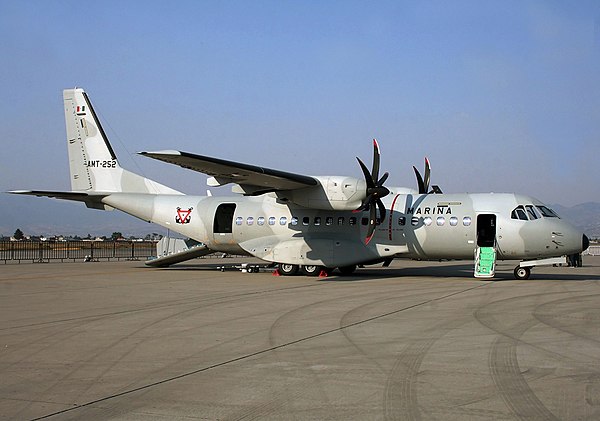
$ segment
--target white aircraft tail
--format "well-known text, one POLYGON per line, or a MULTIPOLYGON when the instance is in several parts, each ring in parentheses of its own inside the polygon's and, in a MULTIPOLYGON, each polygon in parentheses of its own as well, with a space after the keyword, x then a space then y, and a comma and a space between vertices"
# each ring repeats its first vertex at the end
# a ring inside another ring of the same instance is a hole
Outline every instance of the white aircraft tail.
POLYGON ((180 192, 141 176, 128 171, 121 167, 87 95, 82 88, 63 90, 70 174, 72 190, 76 192, 113 192, 163 194, 181 194, 180 192))

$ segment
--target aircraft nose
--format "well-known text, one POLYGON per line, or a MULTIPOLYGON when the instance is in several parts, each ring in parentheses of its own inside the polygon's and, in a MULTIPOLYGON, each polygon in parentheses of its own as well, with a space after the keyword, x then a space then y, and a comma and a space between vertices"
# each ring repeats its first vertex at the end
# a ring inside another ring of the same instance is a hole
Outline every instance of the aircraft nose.
POLYGON ((588 249, 590 242, 589 244, 589 239, 584 233, 582 241, 582 252, 588 249))

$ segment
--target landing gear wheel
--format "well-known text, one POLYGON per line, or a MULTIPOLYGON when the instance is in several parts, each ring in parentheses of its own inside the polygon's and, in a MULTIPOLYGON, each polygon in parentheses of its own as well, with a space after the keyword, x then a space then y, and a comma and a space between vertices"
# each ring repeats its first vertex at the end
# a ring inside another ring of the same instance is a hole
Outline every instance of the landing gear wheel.
POLYGON ((529 279, 531 271, 529 267, 523 267, 517 266, 514 271, 514 275, 516 279, 523 280, 529 279))
POLYGON ((299 269, 298 265, 280 263, 278 266, 278 269, 281 275, 290 276, 297 274, 299 269))
POLYGON ((346 266, 340 267, 338 268, 341 274, 341 275, 346 276, 351 275, 356 270, 357 266, 355 265, 348 265, 350 266, 346 266))
POLYGON ((323 268, 321 266, 315 265, 306 265, 301 267, 301 270, 304 275, 309 276, 318 276, 323 268))

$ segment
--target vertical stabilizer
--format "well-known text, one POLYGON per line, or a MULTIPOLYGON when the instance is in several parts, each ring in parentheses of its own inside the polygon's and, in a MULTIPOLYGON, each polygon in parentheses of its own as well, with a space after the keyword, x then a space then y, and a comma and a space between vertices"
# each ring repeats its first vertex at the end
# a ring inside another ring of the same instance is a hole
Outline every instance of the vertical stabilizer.
POLYGON ((63 90, 71 183, 72 191, 117 192, 163 194, 181 194, 180 192, 128 171, 121 168, 114 152, 87 95, 82 88, 63 90))

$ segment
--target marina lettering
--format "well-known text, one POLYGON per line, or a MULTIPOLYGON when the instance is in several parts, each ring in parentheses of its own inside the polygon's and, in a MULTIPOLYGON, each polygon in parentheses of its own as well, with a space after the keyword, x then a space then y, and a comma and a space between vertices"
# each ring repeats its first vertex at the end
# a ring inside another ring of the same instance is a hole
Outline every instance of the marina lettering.
POLYGON ((439 206, 437 207, 433 207, 417 208, 416 211, 414 207, 409 207, 406 213, 416 215, 448 215, 452 214, 451 207, 446 207, 439 206))

